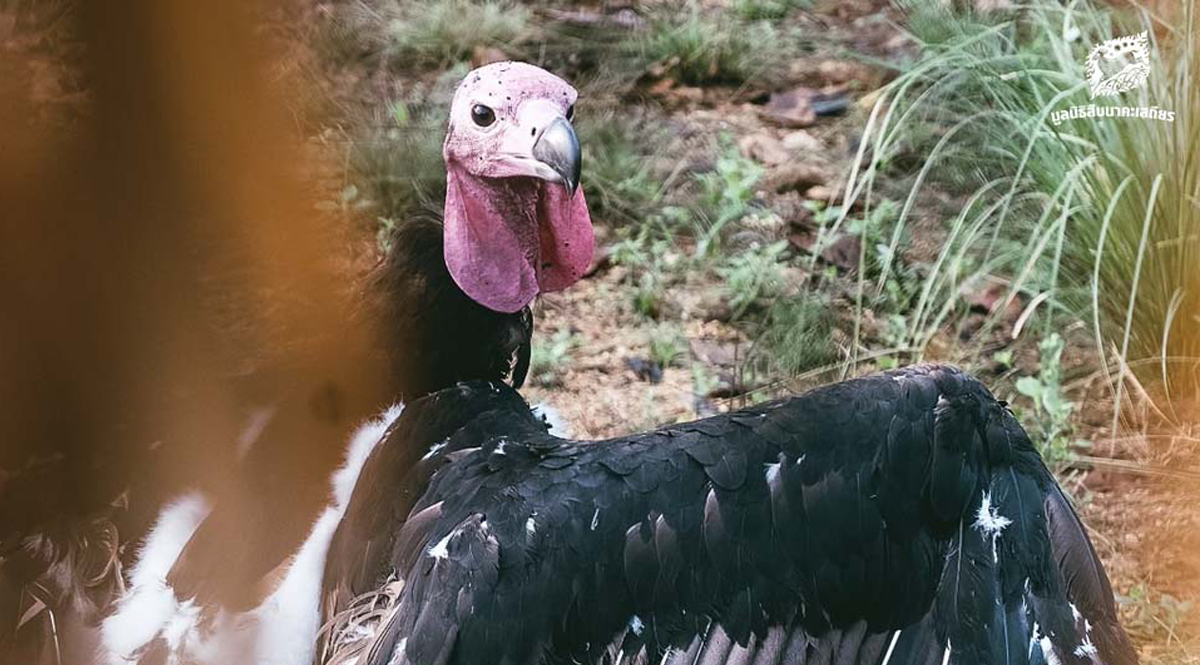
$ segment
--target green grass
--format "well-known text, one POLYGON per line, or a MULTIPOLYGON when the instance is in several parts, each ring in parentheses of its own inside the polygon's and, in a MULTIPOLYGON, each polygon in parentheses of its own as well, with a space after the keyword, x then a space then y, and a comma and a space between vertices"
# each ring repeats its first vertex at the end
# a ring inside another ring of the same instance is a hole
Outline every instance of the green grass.
POLYGON ((386 107, 373 110, 374 115, 361 121, 360 128, 346 148, 349 184, 354 185, 357 203, 367 208, 378 222, 381 238, 386 237, 386 230, 409 216, 423 214, 439 216, 444 206, 445 186, 445 169, 441 152, 447 115, 454 88, 466 71, 465 67, 459 66, 448 70, 430 84, 414 82, 386 107))
POLYGON ((690 85, 739 84, 773 75, 796 47, 795 38, 785 37, 770 21, 744 21, 735 12, 723 13, 701 8, 694 1, 661 8, 652 15, 652 26, 643 46, 645 59, 679 82, 690 85))
POLYGON ((1026 429, 1031 435, 1044 459, 1053 468, 1061 468, 1076 461, 1078 448, 1089 447, 1090 443, 1075 439, 1072 418, 1076 405, 1067 399, 1062 387, 1061 357, 1064 347, 1064 340, 1056 333, 1052 333, 1039 343, 1039 368, 1037 374, 1021 377, 1015 384, 1016 390, 1030 401, 1032 408, 1020 414, 1026 429))
POLYGON ((583 159, 586 169, 582 184, 593 219, 607 223, 612 226, 637 225, 652 210, 664 193, 664 183, 652 165, 657 146, 665 140, 655 128, 646 121, 637 122, 625 119, 610 111, 589 112, 586 108, 580 113, 576 126, 583 152, 583 159))
POLYGON ((798 9, 810 7, 813 3, 809 0, 736 0, 733 4, 734 11, 744 19, 753 21, 760 20, 778 20, 783 19, 798 9))
POLYGON ((671 237, 650 223, 622 228, 618 231, 624 237, 612 246, 612 263, 629 269, 627 280, 631 287, 631 303, 634 311, 647 319, 658 319, 662 312, 668 283, 678 277, 682 264, 673 249, 671 237))
MULTIPOLYGON (((922 166, 912 174, 875 279, 862 284, 860 311, 878 304, 896 270, 905 232, 925 203, 930 186, 958 194, 958 211, 944 210, 946 238, 909 319, 908 342, 919 355, 936 332, 960 311, 959 292, 982 279, 999 276, 1009 284, 1007 300, 1018 300, 1030 309, 1025 328, 1045 337, 1059 317, 1092 322, 1099 352, 1115 367, 1144 367, 1137 378, 1144 382, 1158 378, 1166 388, 1195 388, 1200 341, 1178 316, 1200 307, 1200 292, 1192 281, 1200 246, 1200 213, 1196 197, 1200 168, 1193 151, 1200 138, 1200 89, 1194 70, 1198 52, 1195 15, 1173 27, 1169 45, 1158 45, 1148 90, 1125 94, 1115 104, 1176 109, 1174 124, 1148 119, 1091 118, 1053 124, 1050 113, 1076 105, 1115 103, 1089 99, 1081 62, 1096 42, 1142 30, 1147 17, 1134 14, 1122 19, 1113 9, 1079 1, 1066 6, 1042 1, 1023 4, 1019 11, 981 15, 953 13, 936 2, 906 2, 910 28, 923 50, 916 64, 885 88, 869 120, 850 196, 868 207, 889 193, 887 179, 896 179, 894 166, 913 153, 923 156, 922 166)), ((978 349, 1001 322, 993 318, 971 341, 978 349)))
POLYGON ((549 337, 534 337, 531 348, 529 377, 532 384, 546 387, 559 386, 563 377, 563 373, 572 360, 571 353, 578 342, 577 336, 567 329, 561 329, 549 337))
POLYGON ((833 364, 841 360, 841 352, 831 336, 835 323, 834 310, 827 295, 817 292, 779 299, 772 305, 753 331, 755 341, 750 351, 745 370, 764 378, 793 377, 803 372, 833 364))
POLYGON ((719 138, 715 164, 711 171, 698 174, 693 178, 698 190, 691 210, 692 214, 693 232, 697 242, 695 256, 700 259, 708 258, 719 251, 723 232, 727 226, 744 218, 756 209, 753 203, 757 185, 765 171, 760 164, 743 156, 730 137, 724 135, 719 138))
POLYGON ((769 244, 753 246, 742 252, 732 254, 724 259, 724 263, 715 268, 721 278, 726 297, 732 309, 733 318, 738 319, 762 309, 782 293, 786 283, 786 265, 781 261, 788 244, 786 239, 769 244))
POLYGON ((436 0, 422 3, 395 3, 396 12, 386 24, 395 60, 406 65, 447 65, 469 58, 476 48, 495 47, 512 47, 530 34, 530 10, 519 3, 506 1, 448 0, 436 0))
POLYGON ((687 341, 681 330, 676 325, 661 323, 651 328, 647 336, 648 354, 649 360, 660 368, 664 368, 680 365, 688 352, 687 341))

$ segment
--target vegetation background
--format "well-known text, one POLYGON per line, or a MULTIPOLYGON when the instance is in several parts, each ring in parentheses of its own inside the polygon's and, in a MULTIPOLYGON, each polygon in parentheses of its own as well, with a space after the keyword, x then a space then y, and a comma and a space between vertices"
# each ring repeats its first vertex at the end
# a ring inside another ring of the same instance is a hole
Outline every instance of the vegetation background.
MULTIPOLYGON (((1200 663, 1200 511, 1200 266, 1200 16, 1193 0, 1134 5, 1119 1, 896 0, 537 0, 288 0, 245 17, 275 53, 267 73, 289 103, 291 130, 305 139, 298 170, 312 193, 319 229, 303 228, 346 286, 354 285, 389 247, 391 229, 416 215, 439 215, 445 183, 440 151, 450 94, 468 68, 504 58, 532 61, 571 80, 581 91, 576 123, 584 148, 583 184, 597 227, 597 259, 588 277, 571 290, 540 299, 528 398, 552 403, 579 437, 608 436, 721 411, 846 377, 919 361, 951 362, 977 373, 1014 408, 1080 507, 1120 594, 1122 614, 1147 663, 1200 663), (1088 52, 1099 41, 1145 31, 1152 42, 1152 70, 1148 85, 1117 98, 1091 100, 1082 67, 1088 52), (1051 123, 1051 112, 1083 104, 1149 106, 1175 110, 1176 121, 1104 118, 1051 123)), ((0 44, 27 57, 39 126, 67 127, 90 111, 87 55, 72 49, 69 1, 0 6, 0 44)), ((305 305, 284 281, 248 287, 241 273, 214 278, 208 313, 225 336, 276 341, 298 335, 275 314, 305 305)))

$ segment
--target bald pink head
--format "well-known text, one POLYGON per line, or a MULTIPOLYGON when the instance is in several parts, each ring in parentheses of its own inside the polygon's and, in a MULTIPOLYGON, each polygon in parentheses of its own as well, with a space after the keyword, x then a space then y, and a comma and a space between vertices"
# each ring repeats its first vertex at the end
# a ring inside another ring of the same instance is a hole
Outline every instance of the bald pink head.
POLYGON ((444 257, 454 281, 475 301, 495 311, 514 312, 529 304, 539 292, 564 289, 580 279, 591 261, 595 239, 579 179, 579 147, 570 121, 577 93, 567 82, 533 65, 504 61, 472 70, 458 86, 451 107, 449 125, 443 151, 447 169, 447 192, 445 208, 444 257))

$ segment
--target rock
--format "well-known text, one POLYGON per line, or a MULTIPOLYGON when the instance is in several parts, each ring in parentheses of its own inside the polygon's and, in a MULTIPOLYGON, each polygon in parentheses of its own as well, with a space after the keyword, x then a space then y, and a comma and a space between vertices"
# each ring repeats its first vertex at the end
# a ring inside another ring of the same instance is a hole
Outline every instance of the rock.
MULTIPOLYGON (((823 263, 834 266, 841 272, 852 273, 858 269, 861 248, 861 239, 858 235, 849 233, 839 233, 837 237, 827 244, 820 252, 818 256, 823 263)), ((798 250, 806 254, 811 254, 820 247, 817 242, 817 229, 801 228, 788 236, 789 243, 798 250)))
POLYGON ((764 133, 745 135, 738 143, 740 148, 744 155, 754 160, 769 166, 775 166, 788 161, 790 156, 789 151, 780 141, 764 133))
POLYGON ((742 218, 739 223, 744 229, 762 237, 768 242, 772 239, 779 237, 786 224, 783 218, 771 210, 765 209, 748 215, 742 218))
POLYGON ((790 162, 772 168, 765 177, 763 182, 765 188, 778 193, 793 191, 804 192, 815 186, 825 184, 830 177, 823 166, 806 162, 790 162))
POLYGON ((670 91, 677 101, 697 103, 703 101, 704 97, 704 90, 700 87, 680 85, 670 91))
POLYGON ((584 277, 591 277, 597 273, 613 267, 612 256, 614 248, 610 245, 603 245, 596 248, 592 260, 584 273, 584 277))
MULTIPOLYGON (((981 314, 996 315, 1001 306, 1005 306, 1005 301, 1008 295, 1009 287, 1004 284, 996 282, 989 282, 985 285, 973 284, 963 288, 963 298, 970 307, 970 311, 981 314)), ((1019 317, 1024 306, 1019 296, 1006 303, 1005 310, 999 314, 1000 320, 1013 321, 1019 317)))
POLYGON ((801 128, 815 124, 818 116, 842 114, 849 107, 850 102, 843 91, 823 91, 803 86, 799 86, 789 90, 772 93, 760 113, 765 120, 784 127, 801 128))
MULTIPOLYGON (((664 96, 669 93, 675 84, 675 80, 668 78, 660 78, 648 88, 649 93, 656 96, 664 96)), ((654 69, 652 66, 651 71, 651 76, 657 77, 662 75, 660 74, 654 74, 654 69)))
POLYGON ((824 262, 835 266, 840 270, 847 273, 852 273, 856 271, 859 264, 861 248, 861 238, 857 235, 846 233, 842 233, 826 248, 821 252, 820 257, 824 262))
POLYGON ((803 87, 799 87, 788 91, 772 93, 767 103, 760 112, 765 120, 784 127, 799 128, 807 127, 816 123, 817 115, 811 104, 812 97, 819 91, 803 87))
POLYGON ((508 55, 503 51, 495 47, 487 46, 477 46, 472 53, 471 61, 472 67, 479 67, 492 63, 505 61, 510 59, 508 55))
POLYGON ((786 222, 787 226, 793 229, 799 229, 810 225, 813 219, 813 212, 807 200, 800 192, 792 191, 777 195, 771 205, 772 210, 782 219, 786 222))
POLYGON ((658 364, 644 357, 631 357, 625 359, 624 363, 637 377, 640 380, 655 384, 661 383, 663 376, 663 370, 658 364))
POLYGON ((788 240, 791 245, 805 254, 811 254, 813 248, 816 240, 816 235, 813 230, 806 228, 801 228, 795 233, 789 234, 788 240))
POLYGON ((827 83, 840 84, 865 79, 865 68, 859 63, 851 61, 827 59, 817 64, 817 74, 827 83))
POLYGON ((721 368, 732 368, 736 366, 740 355, 745 356, 745 350, 739 351, 738 344, 734 342, 705 339, 694 339, 689 341, 690 349, 695 358, 710 366, 721 368))
POLYGON ((833 188, 823 185, 817 185, 807 189, 804 193, 807 199, 828 203, 834 203, 837 199, 839 193, 833 188))
POLYGON ((799 130, 789 133, 783 137, 781 143, 784 149, 793 154, 800 153, 819 153, 825 149, 819 139, 818 139, 808 132, 803 130, 799 130))
POLYGON ((697 313, 702 321, 710 321, 729 322, 733 317, 733 311, 728 299, 722 294, 713 292, 703 294, 696 306, 697 313))

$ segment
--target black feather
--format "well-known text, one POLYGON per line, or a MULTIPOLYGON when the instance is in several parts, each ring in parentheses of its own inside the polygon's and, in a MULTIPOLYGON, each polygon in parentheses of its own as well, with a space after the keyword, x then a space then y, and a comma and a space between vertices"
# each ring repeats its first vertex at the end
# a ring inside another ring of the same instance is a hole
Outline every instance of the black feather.
POLYGON ((933 366, 911 368, 836 384, 802 396, 636 436, 591 443, 557 440, 537 425, 516 393, 501 385, 469 386, 410 405, 384 446, 427 448, 433 438, 448 442, 436 465, 404 467, 411 455, 377 450, 362 477, 376 483, 390 475, 405 490, 389 501, 386 491, 367 487, 352 505, 335 539, 326 587, 362 593, 375 581, 397 576, 407 580, 393 622, 372 663, 389 663, 405 638, 404 663, 591 663, 626 662, 879 665, 890 649, 890 663, 940 664, 948 647, 953 664, 1022 664, 1044 660, 1043 645, 1062 663, 1078 663, 1092 646, 1104 665, 1136 663, 1113 609, 1111 591, 1081 525, 1015 420, 979 383, 952 369, 933 366), (406 542, 423 532, 416 562, 364 555, 358 545, 388 522, 366 517, 383 509, 406 542), (466 540, 486 555, 431 557, 429 549, 476 516, 488 525, 487 535, 466 540))

